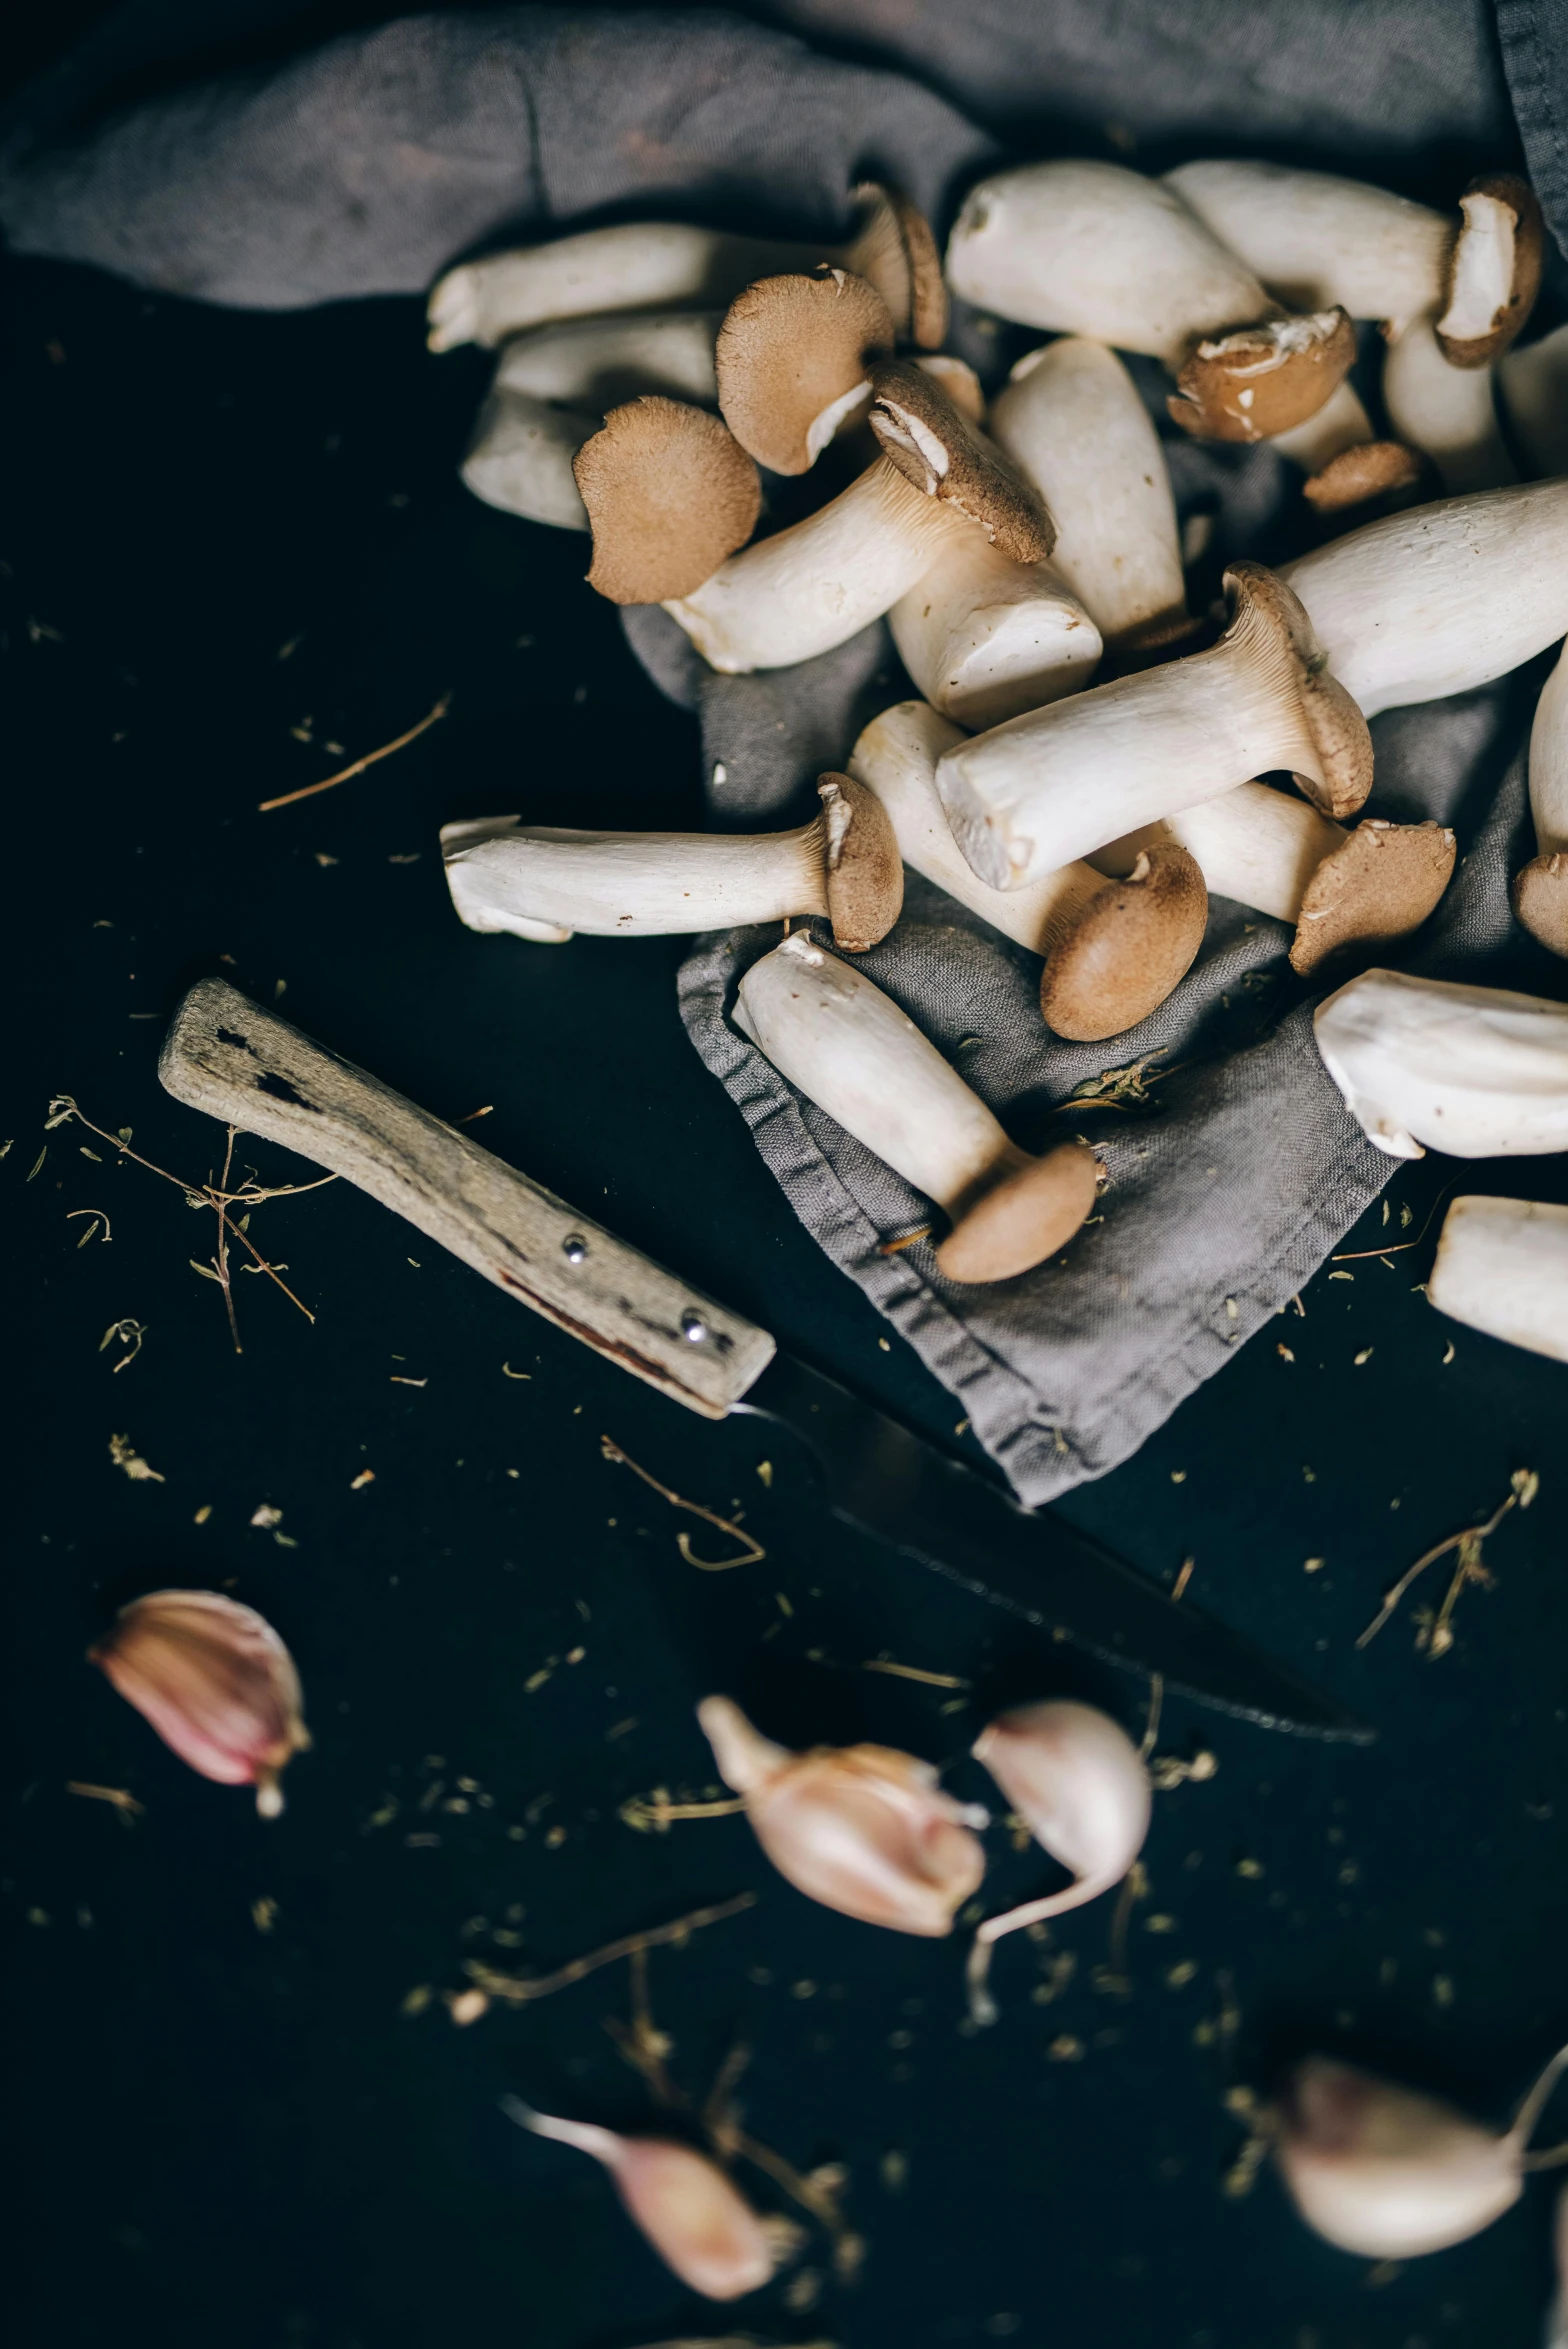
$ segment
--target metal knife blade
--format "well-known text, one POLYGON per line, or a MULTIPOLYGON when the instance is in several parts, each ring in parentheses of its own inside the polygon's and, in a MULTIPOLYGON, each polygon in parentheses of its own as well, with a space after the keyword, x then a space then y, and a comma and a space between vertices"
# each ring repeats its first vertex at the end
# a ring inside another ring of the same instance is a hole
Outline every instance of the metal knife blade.
POLYGON ((474 1142, 218 979, 197 983, 178 1009, 160 1054, 160 1081, 180 1101, 300 1153, 369 1193, 532 1310, 685 1407, 714 1419, 742 1409, 775 1415, 802 1435, 821 1467, 829 1507, 844 1520, 1028 1623, 1257 1723, 1328 1738, 1365 1739, 1371 1732, 1233 1634, 1167 1595, 1059 1519, 1023 1510, 989 1480, 931 1446, 811 1368, 779 1355, 771 1335, 671 1273, 474 1142))
POLYGON ((1226 1627, 1168 1594, 1056 1515, 1023 1509, 996 1483, 933 1446, 813 1368, 780 1351, 731 1411, 769 1417, 801 1437, 820 1468, 827 1506, 839 1518, 1010 1614, 1128 1671, 1161 1674, 1170 1688, 1264 1727, 1334 1741, 1369 1742, 1374 1730, 1226 1627))

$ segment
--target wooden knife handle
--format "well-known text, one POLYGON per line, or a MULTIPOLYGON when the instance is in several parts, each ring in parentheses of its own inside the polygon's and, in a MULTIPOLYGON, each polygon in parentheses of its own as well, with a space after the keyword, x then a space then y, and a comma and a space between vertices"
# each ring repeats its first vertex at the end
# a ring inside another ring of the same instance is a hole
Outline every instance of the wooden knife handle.
POLYGON ((207 979, 188 992, 166 1036, 159 1063, 160 1081, 178 1099, 239 1129, 286 1146, 366 1191, 497 1285, 609 1359, 705 1416, 720 1418, 745 1394, 775 1352, 772 1336, 691 1287, 466 1137, 251 1001, 223 980, 207 979))

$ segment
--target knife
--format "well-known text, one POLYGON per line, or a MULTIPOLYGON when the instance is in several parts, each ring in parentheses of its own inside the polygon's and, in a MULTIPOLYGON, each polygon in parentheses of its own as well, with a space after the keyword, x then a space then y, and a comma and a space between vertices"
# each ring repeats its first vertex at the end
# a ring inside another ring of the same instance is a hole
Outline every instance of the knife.
POLYGON ((1263 1727, 1365 1743, 1371 1730, 1231 1631, 1165 1592, 1058 1518, 1022 1509, 1000 1485, 925 1441, 810 1366, 779 1351, 771 1335, 658 1265, 526 1176, 217 978, 194 985, 178 1009, 160 1053, 160 1082, 179 1101, 302 1155, 370 1194, 522 1303, 672 1399, 711 1419, 746 1413, 783 1423, 816 1460, 829 1510, 842 1521, 1045 1633, 1263 1727))

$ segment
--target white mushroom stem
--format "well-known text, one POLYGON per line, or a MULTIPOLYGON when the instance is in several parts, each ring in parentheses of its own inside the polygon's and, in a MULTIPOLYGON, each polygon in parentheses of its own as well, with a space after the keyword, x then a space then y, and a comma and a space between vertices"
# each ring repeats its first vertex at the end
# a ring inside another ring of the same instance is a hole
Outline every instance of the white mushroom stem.
POLYGON ((1349 448, 1362 446, 1374 439, 1373 427, 1365 407, 1349 381, 1342 382, 1320 409, 1300 424, 1271 437, 1269 444, 1313 475, 1349 448))
MULTIPOLYGON (((848 772, 873 790, 889 815, 903 862, 1025 948, 1045 956, 1074 930, 1086 907, 1113 882, 1085 861, 1069 864, 1024 888, 1003 891, 987 885, 957 849, 935 782, 940 757, 966 739, 961 729, 921 702, 904 702, 884 711, 861 732, 848 761, 848 772)), ((1118 878, 1134 869, 1139 851, 1135 849, 1114 869, 1118 878)), ((1150 833, 1149 847, 1164 834, 1150 833)))
POLYGON ((447 880, 459 916, 471 929, 559 941, 575 934, 632 937, 691 932, 827 913, 823 818, 799 829, 764 835, 617 833, 520 826, 454 850, 442 831, 447 880))
POLYGON ((1178 369, 1203 337, 1264 319, 1275 311, 1259 280, 1167 186, 1124 167, 1103 162, 1058 160, 1011 169, 981 182, 968 196, 953 231, 947 255, 948 282, 967 300, 1016 322, 1151 355, 1178 369))
POLYGON ((466 485, 487 504, 556 527, 587 530, 588 519, 572 470, 572 460, 612 407, 645 393, 657 393, 712 408, 718 403, 713 353, 720 313, 682 312, 566 321, 518 337, 504 347, 461 472, 466 485))
POLYGON ((796 933, 748 969, 738 991, 735 1021, 789 1082, 947 1213, 955 1227, 938 1251, 938 1265, 950 1277, 961 1280, 1004 1279, 1029 1269, 1060 1248, 1088 1215, 1096 1192, 1096 1161, 1081 1144, 1067 1143, 1034 1160, 1012 1143, 995 1117, 899 1008, 865 976, 796 933))
POLYGON ((932 569, 891 608, 888 616, 896 647, 911 679, 930 703, 969 728, 984 728, 1082 689, 1089 681, 1103 650, 1100 631, 1052 562, 1018 563, 991 546, 980 530, 972 527, 944 548, 932 569))
POLYGON ((1435 1264, 1427 1285, 1428 1302, 1452 1318, 1506 1342, 1561 1361, 1568 1361, 1568 1206, 1488 1196, 1460 1196, 1452 1201, 1442 1228, 1435 1264))
POLYGON ((1435 502, 1366 525, 1283 568, 1280 574, 1304 605, 1333 674, 1369 718, 1385 709, 1466 692, 1510 671, 1568 633, 1568 479, 1435 502))
POLYGON ((1529 796, 1537 849, 1536 857, 1514 878, 1513 897, 1516 914, 1538 941, 1557 954, 1568 956, 1568 651, 1565 647, 1543 689, 1532 725, 1528 769, 1529 796))
POLYGON ((1371 970, 1327 998, 1315 1014, 1315 1038, 1326 1068, 1369 1140, 1393 1157, 1420 1157, 1427 1146, 1461 1158, 1544 1154, 1568 1149, 1568 1005, 1519 993, 1371 970))
POLYGON ((1208 890, 1290 923, 1298 922, 1309 884, 1325 858, 1344 846, 1349 834, 1300 797, 1249 781, 1095 851, 1088 861, 1100 872, 1118 877, 1131 870, 1137 856, 1169 838, 1187 849, 1201 867, 1208 890))
POLYGON ((1385 321, 1396 329, 1427 311, 1436 311, 1444 298, 1458 223, 1454 218, 1362 182, 1260 161, 1205 159, 1166 173, 1164 182, 1274 294, 1300 312, 1340 306, 1353 318, 1385 321))
POLYGON ((1298 664, 1281 634, 1250 601, 1244 601, 1223 640, 1210 650, 1110 683, 993 729, 949 750, 938 768, 938 786, 961 851, 994 888, 1018 888, 1133 832, 1271 770, 1284 769, 1322 785, 1326 771, 1298 692, 1298 664))
POLYGON ((1563 325, 1531 345, 1511 349, 1498 364, 1497 374, 1503 407, 1514 443, 1531 479, 1568 474, 1568 325, 1563 325))
POLYGON ((1382 389, 1389 420, 1398 439, 1429 457, 1450 494, 1489 490, 1515 482, 1519 476, 1502 436, 1497 419, 1493 367, 1457 368, 1445 357, 1436 335, 1434 317, 1430 314, 1411 321, 1390 344, 1383 368, 1382 389))
POLYGON ((991 433, 1040 491, 1058 529, 1051 560, 1112 648, 1157 637, 1186 625, 1185 589, 1174 501, 1159 438, 1132 377, 1112 350, 1079 336, 1068 336, 1020 359, 991 412, 991 433))
POLYGON ((730 674, 790 665, 835 647, 887 612, 929 572, 947 549, 961 545, 977 526, 912 485, 885 457, 880 457, 839 496, 802 521, 731 556, 691 595, 665 605, 713 668, 730 674))

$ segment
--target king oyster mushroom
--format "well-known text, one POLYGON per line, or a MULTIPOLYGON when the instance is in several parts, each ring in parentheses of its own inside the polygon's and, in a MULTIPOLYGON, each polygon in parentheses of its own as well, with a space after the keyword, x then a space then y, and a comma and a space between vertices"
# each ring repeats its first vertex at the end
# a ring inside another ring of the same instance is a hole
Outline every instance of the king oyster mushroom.
POLYGON ((1382 392, 1389 419, 1400 440, 1429 458, 1445 490, 1454 495, 1511 485, 1519 476, 1499 426, 1492 368, 1457 367, 1446 356, 1432 319, 1415 319, 1389 346, 1382 373, 1382 392))
POLYGON ((530 520, 585 532, 590 524, 572 469, 578 450, 601 427, 606 411, 643 394, 657 394, 711 408, 719 402, 713 351, 720 318, 713 312, 672 312, 570 320, 518 336, 504 346, 461 471, 466 485, 486 503, 530 520))
POLYGON ((1568 1149, 1568 1004, 1523 994, 1375 969, 1363 973, 1323 1001, 1314 1017, 1315 1040, 1326 1068, 1369 1140, 1392 1157, 1420 1157, 1428 1146, 1461 1158, 1552 1153, 1568 1149))
POLYGON ((1099 687, 955 745, 941 759, 936 778, 958 845, 980 876, 995 888, 1016 889, 1133 832, 1271 770, 1288 769, 1322 812, 1338 817, 1361 807, 1371 786, 1372 756, 1364 718, 1325 667, 1303 606, 1281 580, 1258 564, 1238 563, 1224 575, 1233 610, 1229 627, 1214 648, 1099 687))
POLYGON ((1537 844, 1537 856, 1515 876, 1512 900, 1519 919, 1543 945, 1558 955, 1568 956, 1568 652, 1563 651, 1543 690, 1534 717, 1529 752, 1529 797, 1537 844))
POLYGON ((946 295, 938 256, 923 214, 897 192, 868 181, 852 192, 859 220, 854 236, 843 245, 752 238, 686 223, 634 222, 593 230, 463 263, 441 277, 428 300, 429 348, 440 352, 471 341, 494 345, 528 328, 554 321, 623 311, 681 307, 721 308, 758 278, 832 262, 876 285, 893 315, 899 336, 929 350, 939 348, 946 328, 946 295))
POLYGON ((1118 164, 1061 159, 1011 169, 979 183, 966 200, 949 241, 946 269, 953 288, 971 302, 1021 324, 1076 335, 1159 358, 1178 376, 1170 413, 1184 429, 1206 437, 1249 443, 1298 425, 1328 399, 1355 359, 1354 333, 1344 312, 1333 305, 1308 315, 1285 316, 1254 275, 1169 187, 1118 164))
POLYGON ((650 603, 683 594, 709 578, 731 553, 750 539, 760 513, 761 487, 757 468, 722 422, 696 407, 656 396, 645 396, 612 410, 599 430, 579 450, 572 466, 593 533, 593 558, 587 581, 618 604, 650 603))
POLYGON ((887 935, 902 904, 902 866, 891 823, 875 795, 849 776, 828 773, 819 779, 820 815, 797 829, 765 835, 618 833, 523 827, 515 817, 444 826, 441 836, 447 880, 460 918, 473 930, 510 933, 538 942, 562 942, 576 933, 622 937, 697 932, 809 915, 826 915, 841 951, 862 952, 887 935))
POLYGON ((1455 1197, 1446 1214, 1426 1292, 1429 1303, 1454 1319, 1504 1341, 1560 1361, 1568 1361, 1568 1205, 1487 1196, 1455 1197))
POLYGON ((1385 709, 1457 694, 1493 681, 1568 634, 1568 481, 1551 481, 1443 500, 1368 523, 1283 567, 1280 575, 1304 606, 1332 673, 1368 718, 1385 709))
MULTIPOLYGON (((707 446, 698 444, 697 427, 710 422, 696 411, 661 413, 658 433, 638 440, 635 466, 606 476, 600 497, 589 496, 582 469, 594 463, 598 440, 588 443, 577 462, 595 532, 593 583, 619 601, 663 601, 712 667, 730 673, 791 665, 836 646, 885 613, 932 569, 943 553, 977 533, 1015 564, 1038 564, 1050 551, 1052 528, 1035 495, 962 417, 935 379, 917 365, 897 360, 874 368, 871 422, 883 452, 845 491, 805 519, 694 576, 717 536, 701 480, 707 446), (625 521, 658 510, 666 558, 637 565, 634 594, 621 592, 634 578, 619 557, 625 521), (691 459, 678 497, 665 490, 678 450, 691 459)), ((627 410, 607 419, 607 435, 627 410)))
POLYGON ((1509 350, 1498 368, 1499 386, 1512 437, 1532 479, 1568 474, 1568 325, 1562 325, 1530 345, 1509 350))
POLYGON ((719 408, 736 439, 759 463, 784 476, 806 473, 843 422, 870 399, 869 365, 891 355, 895 338, 892 316, 881 294, 865 279, 831 265, 811 274, 795 273, 762 278, 738 294, 718 331, 715 359, 719 408))
POLYGON ((1114 882, 1084 863, 1069 865, 1027 888, 1005 893, 986 886, 957 851, 936 787, 935 770, 941 755, 963 739, 961 730, 923 702, 909 701, 888 709, 863 730, 850 757, 849 771, 873 791, 890 819, 902 861, 1024 947, 1045 957, 1040 1000, 1044 1020, 1057 1034, 1074 1041, 1101 1040, 1137 1025, 1163 1002, 1190 966, 1201 945, 1208 912, 1203 879, 1189 853, 1174 841, 1157 841, 1129 860, 1125 874, 1114 882))
POLYGON ((1087 1146, 1072 1140, 1034 1160, 1012 1143, 997 1120, 920 1031, 869 978, 796 932, 750 968, 740 983, 734 1016, 737 1024, 790 1083, 948 1214, 952 1228, 936 1250, 937 1267, 948 1279, 968 1283, 999 1281, 1029 1271, 1062 1248, 1090 1214, 1098 1191, 1098 1162, 1087 1146))

